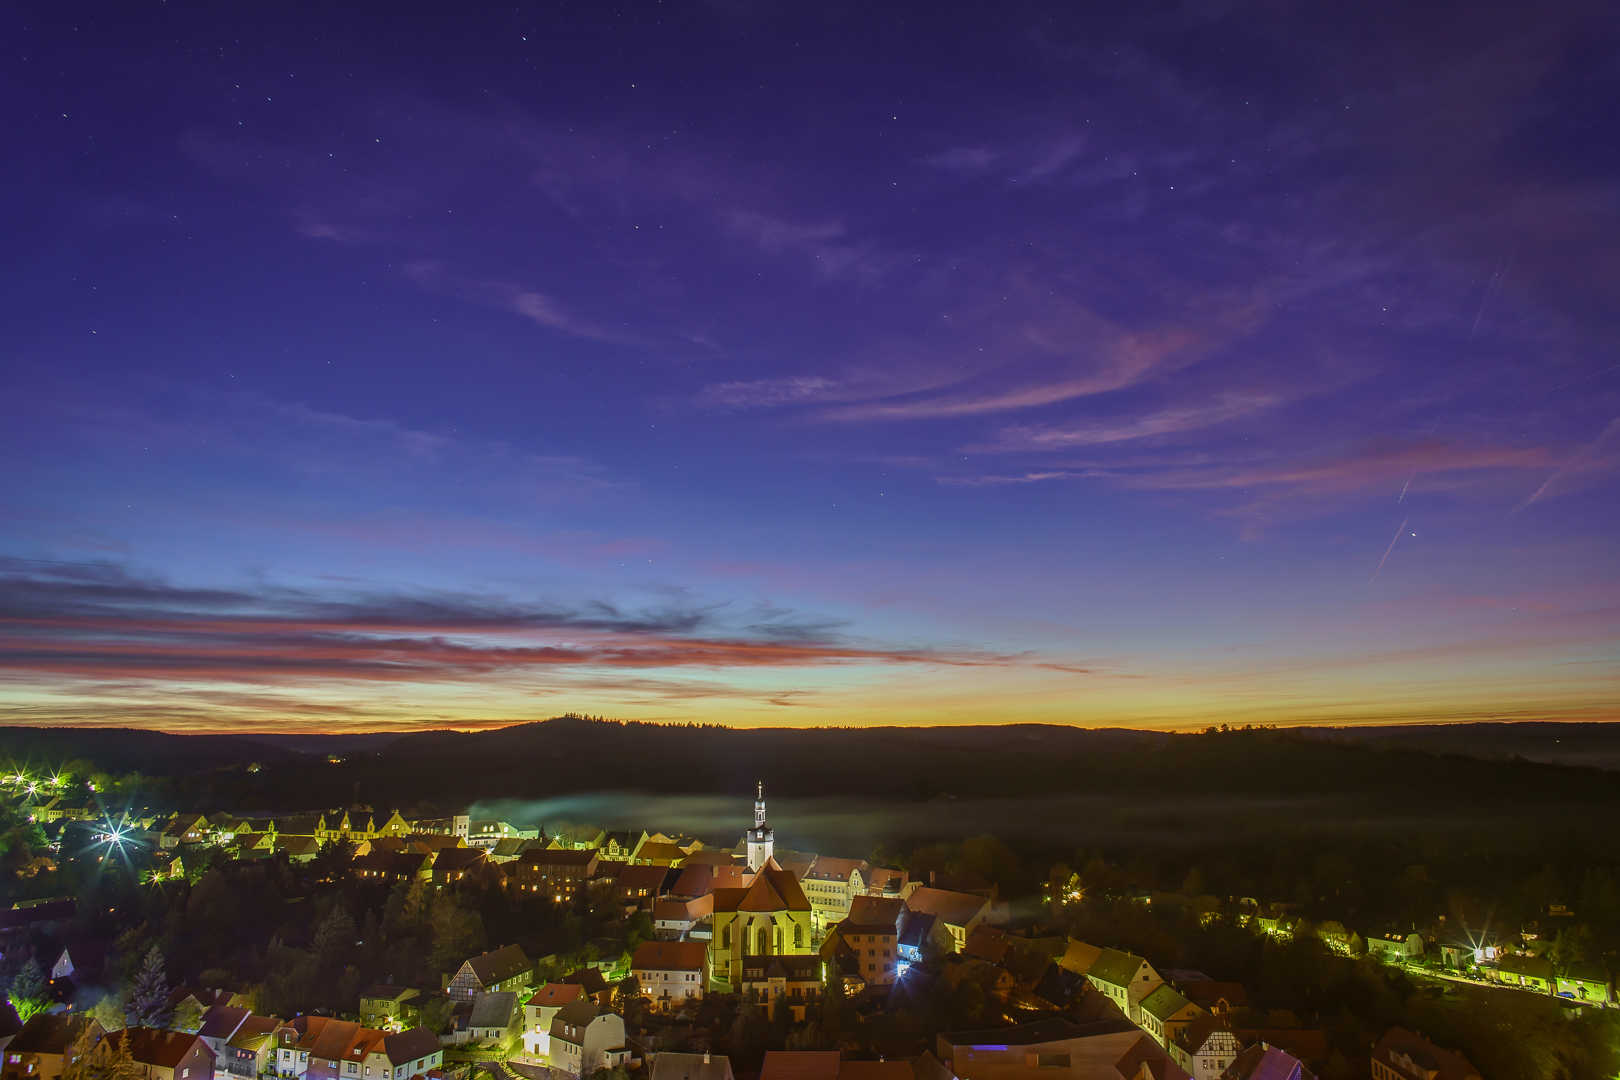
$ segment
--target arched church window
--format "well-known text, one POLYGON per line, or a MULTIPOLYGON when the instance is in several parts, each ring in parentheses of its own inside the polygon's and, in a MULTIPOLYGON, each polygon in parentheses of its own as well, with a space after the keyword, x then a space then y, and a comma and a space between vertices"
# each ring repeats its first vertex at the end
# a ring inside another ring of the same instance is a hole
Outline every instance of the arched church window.
POLYGON ((803 948, 803 929, 801 925, 795 924, 793 936, 793 943, 795 948, 803 948))
POLYGON ((763 926, 758 929, 757 936, 757 953, 761 955, 770 953, 769 944, 769 929, 763 926))
POLYGON ((774 931, 774 939, 775 951, 780 953, 782 949, 782 928, 776 927, 774 931))
POLYGON ((728 923, 723 929, 722 938, 722 948, 728 950, 731 948, 731 927, 728 923))

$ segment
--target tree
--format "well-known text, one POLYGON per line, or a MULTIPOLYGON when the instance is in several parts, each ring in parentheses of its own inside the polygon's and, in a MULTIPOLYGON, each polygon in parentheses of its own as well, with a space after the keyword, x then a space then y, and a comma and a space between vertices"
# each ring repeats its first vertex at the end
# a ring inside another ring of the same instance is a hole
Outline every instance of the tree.
POLYGON ((1550 952, 1550 957, 1555 963, 1564 964, 1587 961, 1595 945, 1593 933, 1589 925, 1581 924, 1559 931, 1550 952))
POLYGON ((629 1023, 634 1024, 638 1022, 639 1015, 644 1003, 639 979, 632 973, 625 976, 618 984, 613 993, 613 1000, 616 1011, 629 1023))
POLYGON ((333 907, 317 929, 311 949, 322 969, 327 971, 342 966, 355 945, 357 930, 353 916, 340 904, 333 907))
POLYGON ((458 893, 445 892, 433 901, 430 920, 433 934, 433 947, 430 959, 431 967, 437 971, 456 971, 464 961, 485 947, 485 931, 481 918, 458 893))
POLYGON ((41 967, 35 959, 29 958, 23 964, 14 978, 8 996, 20 1019, 26 1022, 32 1016, 46 1009, 49 1003, 45 996, 45 980, 41 967))
POLYGON ((117 996, 109 994, 102 997, 93 1008, 91 1014, 93 1018, 106 1031, 111 1032, 123 1029, 126 1025, 124 1002, 117 996))
POLYGON ((767 1047, 768 1030, 766 1021, 758 1005, 750 1000, 745 1000, 739 1007, 731 1031, 731 1064, 739 1071, 753 1071, 759 1068, 767 1047))
POLYGON ((196 1033, 202 1025, 203 1011, 201 1007, 194 999, 188 998, 175 1008, 168 1026, 173 1030, 188 1033, 196 1033))
POLYGON ((653 923, 648 913, 644 911, 637 911, 627 922, 626 926, 627 940, 627 950, 632 952, 643 942, 652 940, 654 933, 653 923))
POLYGON ((130 1002, 126 1010, 126 1018, 129 1026, 168 1028, 172 1015, 172 1009, 169 1002, 169 990, 164 971, 164 957, 160 948, 154 944, 147 953, 132 988, 130 1002))
POLYGON ((63 1070, 60 1080, 135 1080, 145 1074, 145 1068, 133 1060, 132 1051, 122 1035, 97 1036, 93 1024, 85 1023, 81 1027, 63 1063, 63 1070))

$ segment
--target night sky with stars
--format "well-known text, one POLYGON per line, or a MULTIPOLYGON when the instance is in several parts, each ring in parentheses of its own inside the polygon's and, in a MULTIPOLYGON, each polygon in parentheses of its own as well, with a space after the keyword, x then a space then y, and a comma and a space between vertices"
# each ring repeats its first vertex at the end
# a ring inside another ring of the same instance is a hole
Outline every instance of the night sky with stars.
POLYGON ((499 725, 566 713, 745 726, 1036 722, 1142 727, 1615 717, 1620 713, 1620 19, 1613 4, 920 3, 272 4, 53 1, 0 10, 2 313, 0 320, 0 723, 313 732, 499 725))

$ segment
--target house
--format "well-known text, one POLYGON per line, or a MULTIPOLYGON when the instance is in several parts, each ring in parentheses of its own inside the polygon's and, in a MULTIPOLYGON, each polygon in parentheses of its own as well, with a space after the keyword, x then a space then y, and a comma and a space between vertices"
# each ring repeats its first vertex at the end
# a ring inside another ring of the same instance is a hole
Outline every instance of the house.
POLYGON ((1608 971, 1600 965, 1581 962, 1569 963, 1557 974, 1556 993, 1561 997, 1598 1003, 1607 1003, 1612 997, 1611 983, 1608 971))
POLYGON ((688 1000, 699 1000, 707 983, 708 945, 702 942, 647 941, 638 946, 632 958, 630 967, 640 986, 642 994, 652 1000, 659 1008, 667 1010, 688 1000))
POLYGON ((629 865, 620 871, 614 886, 617 895, 627 911, 636 909, 652 911, 659 899, 666 891, 666 879, 673 874, 678 877, 678 873, 659 865, 629 865))
POLYGON ((935 1055, 959 1080, 1056 1080, 1060 1078, 1137 1077, 1144 1062, 1148 1062, 1157 1080, 1185 1080, 1186 1076, 1153 1040, 1121 1016, 1084 1024, 1056 1018, 999 1029, 938 1034, 935 1055))
POLYGON ((901 960, 897 972, 902 975, 909 964, 920 961, 931 952, 949 952, 950 936, 933 914, 911 914, 905 921, 897 942, 897 950, 901 960))
POLYGON ((516 840, 537 839, 539 835, 538 829, 522 830, 506 821, 482 820, 470 820, 466 840, 468 846, 482 848, 487 850, 495 848, 501 841, 511 839, 516 840))
POLYGON ((496 865, 489 861, 488 852, 482 848, 446 846, 438 849, 433 858, 430 873, 432 882, 439 887, 477 875, 483 868, 496 865))
POLYGON ((64 948, 50 969, 49 978, 53 980, 70 979, 79 987, 95 984, 102 978, 108 953, 112 943, 108 940, 70 945, 64 948))
POLYGON ((414 988, 390 985, 374 985, 361 992, 359 999, 359 1011, 361 1023, 368 1027, 397 1031, 414 1025, 420 1017, 421 991, 414 988))
POLYGON ((549 897, 559 904, 571 903, 583 895, 586 882, 596 874, 599 857, 595 850, 541 849, 530 848, 511 863, 506 864, 508 887, 549 897))
POLYGON ((1087 977, 1096 988, 1113 999, 1133 1022, 1141 1024, 1140 1003, 1164 981, 1146 960, 1132 954, 1109 948, 1102 950, 1087 972, 1087 977))
POLYGON ((584 988, 576 984, 547 982, 525 1002, 523 1010, 523 1052, 530 1056, 544 1058, 549 1055, 549 1042, 552 1019, 563 1006, 585 997, 584 988))
POLYGON ((145 1080, 212 1080, 215 1069, 215 1053, 200 1036, 153 1028, 135 1027, 105 1034, 97 1045, 98 1051, 111 1054, 115 1049, 126 1050, 137 1064, 142 1066, 145 1080))
POLYGON ((965 955, 996 964, 1002 963, 1010 943, 1005 931, 986 925, 980 925, 969 936, 962 951, 965 955))
POLYGON ((609 1006, 612 994, 612 990, 607 983, 600 969, 594 966, 586 966, 578 969, 562 978, 561 982, 580 986, 583 996, 605 1008, 609 1006))
POLYGON ((92 1020, 63 1013, 38 1013, 28 1020, 6 1046, 4 1052, 4 1080, 59 1080, 63 1070, 64 1056, 88 1023, 98 1036, 102 1029, 92 1020))
POLYGON ((1552 992, 1556 979, 1554 965, 1549 959, 1509 954, 1498 958, 1498 978, 1503 984, 1519 986, 1545 993, 1552 992))
POLYGON ((812 905, 818 927, 823 927, 842 920, 849 916, 851 899, 867 892, 867 877, 871 872, 871 866, 863 860, 843 859, 817 856, 801 879, 803 888, 812 905))
POLYGON ((650 1080, 735 1080, 728 1056, 722 1055, 662 1052, 653 1057, 650 1080))
POLYGON ((448 982, 447 989, 453 1001, 471 1001, 479 992, 502 991, 515 991, 527 986, 533 978, 534 965, 518 945, 508 945, 467 960, 448 982))
POLYGON ((203 1013, 197 1033, 218 1061, 224 1054, 229 1041, 249 1018, 253 1015, 250 1009, 243 1007, 234 1007, 227 1004, 216 1004, 203 1013))
POLYGON ((1235 1029, 1234 1033, 1245 1048, 1261 1043, 1283 1050, 1309 1067, 1320 1067, 1328 1062, 1330 1052, 1325 1031, 1311 1029, 1235 1029))
POLYGON ((471 1014, 465 1029, 467 1039, 471 1041, 489 1041, 502 1046, 515 1037, 522 1028, 523 1010, 519 1003, 519 994, 512 991, 489 991, 475 995, 471 1014))
POLYGON ((741 981, 743 960, 746 955, 799 955, 812 952, 812 908, 797 880, 789 871, 780 869, 773 860, 761 867, 747 888, 717 888, 713 890, 712 936, 710 943, 709 975, 712 989, 728 993, 741 981))
POLYGON ((871 986, 891 986, 896 979, 899 959, 898 946, 898 935, 892 926, 885 924, 858 924, 846 919, 835 927, 835 933, 850 949, 857 962, 859 975, 871 986))
POLYGON ((276 1031, 277 1049, 276 1072, 283 1078, 311 1076, 315 1080, 405 1080, 441 1064, 443 1059, 438 1036, 421 1026, 397 1033, 368 1028, 353 1022, 317 1016, 299 1016, 276 1031))
POLYGON ((687 856, 687 852, 673 842, 657 842, 650 840, 642 844, 633 861, 636 865, 644 865, 667 868, 679 865, 687 856))
POLYGON ((767 1019, 774 1019, 778 1008, 789 1007, 794 1023, 805 1019, 806 1005, 819 1001, 823 982, 823 961, 818 954, 802 955, 752 956, 744 957, 743 978, 737 990, 765 1004, 767 1019))
POLYGON ((953 892, 929 887, 915 889, 902 903, 911 914, 931 914, 948 934, 947 940, 951 943, 949 951, 961 953, 970 934, 991 915, 991 902, 988 898, 974 894, 953 892))
POLYGON ((537 838, 528 838, 515 837, 501 839, 487 849, 490 860, 497 863, 504 863, 514 861, 524 852, 531 849, 543 849, 545 844, 537 838))
POLYGON ((1391 963, 1403 963, 1425 955, 1426 946, 1422 936, 1413 932, 1404 937, 1394 934, 1386 936, 1369 936, 1366 940, 1368 956, 1391 963))
POLYGON ((551 1067, 578 1076, 589 1076, 599 1068, 626 1064, 631 1056, 626 1044, 623 1019, 617 1013, 602 1009, 593 1002, 583 999, 568 1004, 558 1010, 552 1021, 548 1061, 551 1067))
POLYGON ((600 858, 607 860, 621 861, 628 864, 634 862, 638 851, 650 839, 646 831, 607 831, 597 847, 600 858))
POLYGON ((1316 1080, 1315 1076, 1297 1059, 1280 1048, 1259 1043, 1240 1052, 1222 1076, 1222 1080, 1316 1080))
POLYGON ((1480 1080, 1480 1073, 1460 1055, 1440 1048, 1404 1028, 1392 1027, 1374 1048, 1371 1059, 1372 1080, 1480 1080))
POLYGON ((682 941, 702 917, 712 913, 712 898, 702 897, 690 900, 662 899, 656 901, 653 911, 654 933, 659 940, 672 941, 682 941))
POLYGON ((1244 988, 1240 983, 1204 981, 1177 981, 1175 985, 1182 995, 1212 1015, 1226 1017, 1235 1009, 1248 1008, 1250 1003, 1244 988))
POLYGON ((1224 1018, 1208 1015, 1197 1018, 1180 1032, 1170 1045, 1170 1054, 1177 1065, 1197 1080, 1207 1080, 1220 1076, 1244 1048, 1224 1018))
POLYGON ((1168 1050, 1178 1035, 1200 1016, 1207 1015, 1206 1011, 1169 985, 1161 983, 1140 1000, 1140 1025, 1168 1050))
POLYGON ((431 880, 434 872, 434 860, 424 853, 416 852, 374 850, 367 854, 355 856, 349 868, 354 876, 369 881, 378 881, 391 884, 403 881, 431 880))
POLYGON ((1091 967, 1102 953, 1102 949, 1072 938, 1068 943, 1059 964, 1066 969, 1083 976, 1088 975, 1091 967))
POLYGON ((274 1069, 277 1045, 274 1032, 283 1024, 279 1018, 250 1015, 237 1029, 216 1057, 216 1071, 222 1067, 230 1076, 247 1080, 252 1080, 274 1069))

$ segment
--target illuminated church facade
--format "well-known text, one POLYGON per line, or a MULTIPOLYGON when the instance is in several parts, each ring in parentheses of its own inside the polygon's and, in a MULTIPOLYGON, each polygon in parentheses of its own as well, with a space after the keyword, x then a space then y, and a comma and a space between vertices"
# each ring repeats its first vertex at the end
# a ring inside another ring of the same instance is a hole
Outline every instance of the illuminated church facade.
POLYGON ((774 835, 766 820, 765 803, 761 784, 755 807, 755 823, 745 836, 749 874, 742 888, 716 888, 713 893, 712 935, 709 946, 710 985, 713 990, 726 993, 753 979, 752 970, 769 968, 773 956, 810 954, 816 950, 812 943, 813 909, 794 873, 781 868, 774 859, 774 835))

